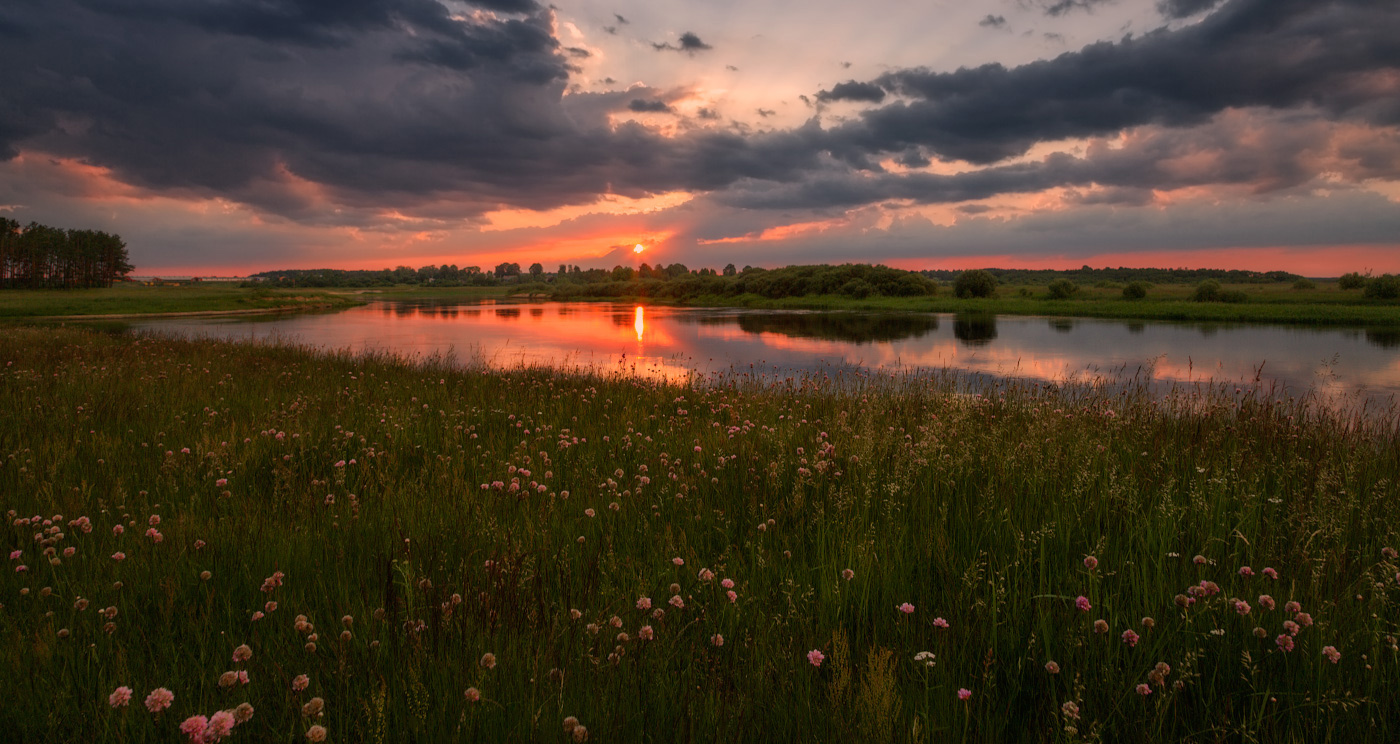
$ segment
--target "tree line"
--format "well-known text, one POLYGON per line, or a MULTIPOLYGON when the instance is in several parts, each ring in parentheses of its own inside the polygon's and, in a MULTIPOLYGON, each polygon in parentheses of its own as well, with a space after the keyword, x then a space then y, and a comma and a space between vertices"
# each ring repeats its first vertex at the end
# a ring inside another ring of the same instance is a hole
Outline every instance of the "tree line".
POLYGON ((0 217, 0 288, 76 288, 109 287, 115 281, 124 279, 134 268, 129 262, 126 244, 119 235, 88 229, 63 229, 32 222, 24 226, 16 220, 0 217))

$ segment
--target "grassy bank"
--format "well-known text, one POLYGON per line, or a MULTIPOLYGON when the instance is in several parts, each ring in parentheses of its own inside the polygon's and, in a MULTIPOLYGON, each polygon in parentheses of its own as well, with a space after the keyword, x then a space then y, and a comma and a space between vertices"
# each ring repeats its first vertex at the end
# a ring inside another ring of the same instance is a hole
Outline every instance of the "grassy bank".
POLYGON ((941 377, 906 385, 873 378, 826 378, 698 388, 542 371, 486 372, 279 348, 19 328, 0 341, 0 493, 7 567, 0 575, 0 728, 21 741, 177 741, 181 722, 250 703, 254 712, 229 741, 301 741, 314 724, 336 741, 567 741, 565 717, 576 717, 594 741, 1379 742, 1400 739, 1400 600, 1394 547, 1400 547, 1400 436, 1394 415, 1352 422, 1302 402, 1268 402, 1229 387, 1173 399, 1009 385, 961 396, 941 377), (153 715, 141 703, 157 687, 174 693, 169 709, 153 715), (129 706, 111 706, 108 696, 122 686, 135 691, 129 706))
POLYGON ((0 318, 17 318, 231 312, 310 309, 333 309, 349 307, 359 303, 354 294, 311 290, 246 289, 231 285, 165 286, 119 285, 110 288, 62 290, 0 290, 0 318))

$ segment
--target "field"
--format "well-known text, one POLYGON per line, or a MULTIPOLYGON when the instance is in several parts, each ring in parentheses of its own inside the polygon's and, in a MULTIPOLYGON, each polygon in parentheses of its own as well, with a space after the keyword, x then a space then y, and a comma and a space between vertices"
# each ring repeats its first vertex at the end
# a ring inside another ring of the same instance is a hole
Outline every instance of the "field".
POLYGON ((1003 383, 970 393, 947 378, 820 377, 671 386, 593 372, 465 370, 444 358, 425 362, 57 329, 11 329, 0 343, 0 510, 6 511, 0 593, 0 732, 18 742, 181 742, 180 727, 233 741, 860 742, 1379 742, 1400 740, 1400 567, 1400 420, 1392 410, 1348 418, 1303 400, 1271 400, 1258 391, 1208 387, 1157 400, 1144 393, 1003 383))
POLYGON ((178 286, 150 286, 135 284, 120 284, 110 288, 59 290, 0 290, 0 318, 32 318, 66 316, 140 315, 174 313, 257 312, 283 310, 336 309, 348 307, 358 303, 351 293, 334 294, 318 290, 245 289, 234 285, 211 284, 178 286))

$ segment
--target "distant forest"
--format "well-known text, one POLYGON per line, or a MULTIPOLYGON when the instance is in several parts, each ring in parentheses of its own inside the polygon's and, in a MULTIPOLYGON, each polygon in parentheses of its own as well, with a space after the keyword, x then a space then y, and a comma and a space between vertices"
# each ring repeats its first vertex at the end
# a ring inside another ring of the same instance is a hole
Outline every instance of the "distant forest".
MULTIPOLYGON (((405 266, 375 271, 352 271, 327 269, 270 271, 254 275, 250 279, 264 286, 309 287, 373 287, 403 285, 434 286, 492 286, 516 284, 563 299, 639 297, 684 300, 707 296, 755 295, 772 299, 816 295, 838 295, 856 298, 928 296, 936 293, 940 284, 952 283, 964 272, 951 270, 907 271, 879 265, 856 264, 791 266, 775 269, 727 266, 719 270, 707 268, 693 269, 681 264, 584 270, 577 266, 561 265, 550 273, 538 262, 523 271, 518 263, 503 263, 486 272, 479 267, 427 266, 415 270, 405 266)), ((1289 282, 1300 279, 1299 275, 1278 271, 1105 268, 1085 268, 1066 271, 1003 269, 986 270, 1002 285, 1048 284, 1060 278, 1083 284, 1146 282, 1157 284, 1193 284, 1210 278, 1228 284, 1289 282)))
POLYGON ((0 217, 0 288, 76 288, 109 287, 113 282, 124 278, 133 268, 129 262, 126 245, 120 236, 96 230, 56 228, 34 222, 24 226, 12 219, 0 217))

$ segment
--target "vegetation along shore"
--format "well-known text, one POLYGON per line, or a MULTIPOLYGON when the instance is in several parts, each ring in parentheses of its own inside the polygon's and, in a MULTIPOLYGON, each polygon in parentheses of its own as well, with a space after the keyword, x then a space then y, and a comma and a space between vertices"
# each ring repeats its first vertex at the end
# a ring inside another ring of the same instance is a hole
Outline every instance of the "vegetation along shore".
POLYGON ((1394 411, 1355 418, 1310 403, 1223 386, 1157 399, 1140 390, 1054 389, 1016 381, 959 389, 950 377, 827 376, 666 384, 604 374, 527 369, 499 371, 280 347, 15 327, 0 342, 0 490, 6 570, 0 573, 0 675, 5 681, 0 727, 18 741, 179 741, 182 726, 239 741, 918 741, 1379 742, 1400 739, 1400 498, 1400 433, 1394 411))

